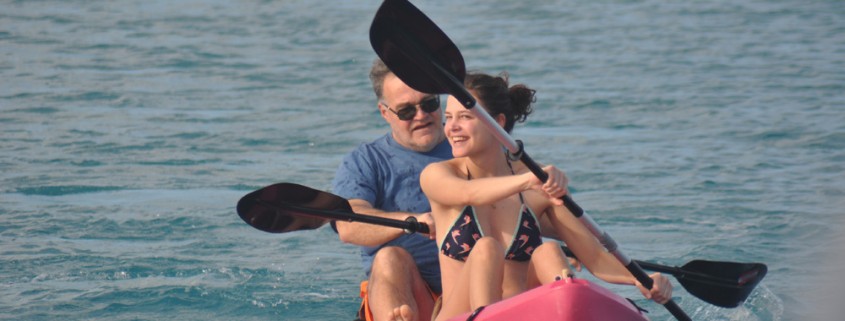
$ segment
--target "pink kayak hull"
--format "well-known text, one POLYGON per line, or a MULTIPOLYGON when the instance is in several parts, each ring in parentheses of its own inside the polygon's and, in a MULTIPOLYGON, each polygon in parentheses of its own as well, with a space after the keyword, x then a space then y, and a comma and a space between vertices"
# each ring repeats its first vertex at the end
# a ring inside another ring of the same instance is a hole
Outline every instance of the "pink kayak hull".
MULTIPOLYGON (((541 286, 505 300, 489 305, 480 312, 474 320, 478 321, 549 320, 574 321, 608 321, 615 320, 648 321, 647 317, 629 301, 604 288, 582 279, 564 279, 551 284, 541 286)), ((467 313, 450 319, 450 321, 460 321, 467 320, 471 313, 467 313)))

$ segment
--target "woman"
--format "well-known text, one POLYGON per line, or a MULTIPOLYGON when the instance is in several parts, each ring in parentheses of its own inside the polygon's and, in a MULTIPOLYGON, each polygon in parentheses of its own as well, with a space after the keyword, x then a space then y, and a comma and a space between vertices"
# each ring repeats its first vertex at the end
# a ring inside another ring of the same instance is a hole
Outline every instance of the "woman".
MULTIPOLYGON (((646 289, 611 255, 607 252, 581 223, 563 206, 559 198, 566 193, 566 176, 551 166, 543 168, 551 177, 544 185, 521 163, 509 161, 500 144, 477 117, 450 96, 445 113, 445 134, 452 147, 454 159, 431 164, 421 173, 421 187, 431 203, 438 245, 443 287, 442 306, 435 320, 443 320, 517 294, 539 285, 553 282, 566 267, 564 255, 556 242, 543 243, 539 232, 540 220, 547 216, 557 235, 575 252, 582 264, 605 282, 637 285, 646 297, 662 303, 671 298, 671 285, 663 275, 654 274, 655 285, 651 291, 646 289)), ((534 90, 522 85, 509 86, 506 73, 497 77, 471 72, 465 79, 465 86, 501 127, 510 132, 516 122, 526 120, 534 100, 534 90)))

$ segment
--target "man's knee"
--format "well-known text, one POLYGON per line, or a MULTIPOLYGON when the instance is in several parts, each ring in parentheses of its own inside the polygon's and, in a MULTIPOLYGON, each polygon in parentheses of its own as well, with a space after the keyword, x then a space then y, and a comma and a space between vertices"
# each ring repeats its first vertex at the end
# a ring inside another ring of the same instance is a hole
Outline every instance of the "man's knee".
POLYGON ((391 266, 411 264, 413 265, 414 263, 413 257, 404 248, 393 246, 388 246, 390 247, 385 247, 379 250, 374 257, 373 263, 374 267, 377 266, 391 266))
POLYGON ((404 275, 409 275, 408 272, 417 270, 413 257, 404 249, 400 247, 391 246, 380 249, 374 257, 371 273, 371 279, 384 277, 391 278, 404 275))

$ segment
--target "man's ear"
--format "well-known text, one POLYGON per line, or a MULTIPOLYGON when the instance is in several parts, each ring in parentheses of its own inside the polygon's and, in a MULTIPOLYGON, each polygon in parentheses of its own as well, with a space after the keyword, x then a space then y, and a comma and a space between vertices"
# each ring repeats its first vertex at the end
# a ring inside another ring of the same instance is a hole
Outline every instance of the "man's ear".
POLYGON ((387 116, 388 111, 387 109, 382 103, 378 102, 376 107, 379 109, 379 112, 383 118, 387 121, 389 116, 388 114, 387 116))

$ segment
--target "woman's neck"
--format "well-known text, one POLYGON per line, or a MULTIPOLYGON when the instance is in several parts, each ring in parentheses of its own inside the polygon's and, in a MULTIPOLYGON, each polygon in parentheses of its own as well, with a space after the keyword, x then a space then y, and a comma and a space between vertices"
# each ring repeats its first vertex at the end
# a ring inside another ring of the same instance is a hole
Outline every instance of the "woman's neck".
POLYGON ((503 150, 499 149, 491 149, 491 151, 481 154, 470 156, 465 159, 465 165, 471 177, 476 178, 494 177, 510 175, 511 171, 506 157, 503 150))

